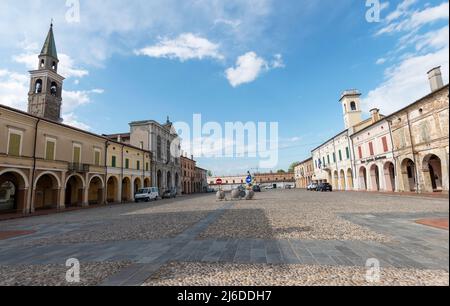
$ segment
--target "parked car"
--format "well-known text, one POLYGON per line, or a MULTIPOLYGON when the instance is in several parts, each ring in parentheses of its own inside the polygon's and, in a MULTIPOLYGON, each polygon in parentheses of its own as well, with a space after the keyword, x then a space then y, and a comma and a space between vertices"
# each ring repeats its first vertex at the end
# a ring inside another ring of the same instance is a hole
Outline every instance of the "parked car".
POLYGON ((253 191, 256 192, 261 192, 261 187, 259 185, 255 185, 254 187, 253 185, 253 191))
POLYGON ((265 190, 271 190, 275 188, 272 186, 267 186, 266 185, 265 190))
POLYGON ((332 185, 328 183, 323 183, 318 185, 317 190, 319 192, 326 192, 328 191, 332 192, 333 190, 332 185))
POLYGON ((138 190, 138 191, 135 195, 135 202, 137 203, 141 201, 149 202, 149 201, 153 200, 157 200, 159 197, 159 189, 155 187, 151 187, 153 188, 145 188, 138 190))
POLYGON ((310 191, 316 191, 318 186, 319 185, 315 183, 311 183, 311 184, 307 186, 307 190, 310 191))
POLYGON ((176 198, 177 196, 177 191, 174 189, 170 190, 168 190, 163 193, 162 198, 165 199, 169 199, 176 198))

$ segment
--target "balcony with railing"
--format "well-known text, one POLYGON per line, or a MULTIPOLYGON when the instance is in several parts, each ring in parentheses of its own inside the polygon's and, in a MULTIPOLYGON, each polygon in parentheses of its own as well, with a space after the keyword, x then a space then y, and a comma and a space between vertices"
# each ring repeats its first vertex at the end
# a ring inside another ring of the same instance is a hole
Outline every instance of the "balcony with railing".
POLYGON ((90 166, 89 164, 73 163, 69 163, 68 166, 68 171, 73 172, 82 173, 86 173, 90 171, 90 166))

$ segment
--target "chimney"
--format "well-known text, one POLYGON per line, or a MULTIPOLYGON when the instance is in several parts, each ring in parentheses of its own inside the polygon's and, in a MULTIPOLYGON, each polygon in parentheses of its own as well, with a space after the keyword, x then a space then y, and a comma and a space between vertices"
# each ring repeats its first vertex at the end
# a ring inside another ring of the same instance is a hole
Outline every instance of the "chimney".
POLYGON ((191 155, 191 160, 194 160, 194 155, 191 155))
POLYGON ((117 142, 121 143, 121 135, 118 135, 117 138, 117 142))
POLYGON ((375 123, 379 121, 380 119, 380 110, 376 108, 375 108, 371 110, 370 110, 372 121, 372 123, 375 123))
POLYGON ((429 81, 430 83, 431 91, 434 92, 438 90, 443 87, 443 83, 441 71, 440 66, 438 66, 429 71, 428 74, 429 81))

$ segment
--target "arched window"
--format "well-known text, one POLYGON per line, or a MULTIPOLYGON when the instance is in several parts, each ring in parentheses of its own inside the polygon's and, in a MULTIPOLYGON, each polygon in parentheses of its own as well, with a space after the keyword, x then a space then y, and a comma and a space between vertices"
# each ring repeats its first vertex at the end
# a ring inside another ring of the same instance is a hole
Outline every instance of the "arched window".
POLYGON ((160 136, 158 136, 157 139, 157 158, 160 159, 162 158, 162 141, 160 136))
POLYGON ((56 71, 57 65, 55 61, 53 61, 52 65, 52 69, 56 71))
POLYGON ((45 64, 45 60, 43 58, 40 63, 40 68, 44 68, 45 64))
POLYGON ((51 83, 50 92, 52 96, 57 96, 58 88, 57 84, 55 83, 57 82, 53 82, 51 83))
POLYGON ((42 80, 40 79, 38 79, 35 84, 35 94, 41 93, 42 91, 42 80))
POLYGON ((357 108, 356 104, 353 100, 350 105, 352 111, 356 111, 357 109, 357 108))

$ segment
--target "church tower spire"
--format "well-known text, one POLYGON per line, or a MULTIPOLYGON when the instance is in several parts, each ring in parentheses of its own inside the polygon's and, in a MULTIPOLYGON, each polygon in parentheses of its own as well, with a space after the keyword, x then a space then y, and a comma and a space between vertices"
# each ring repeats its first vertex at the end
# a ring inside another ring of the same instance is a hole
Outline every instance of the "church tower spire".
POLYGON ((30 71, 30 79, 31 77, 28 105, 28 112, 33 115, 59 122, 61 122, 62 89, 64 78, 57 73, 59 63, 53 31, 53 22, 52 22, 41 52, 38 57, 39 61, 37 70, 30 71))

